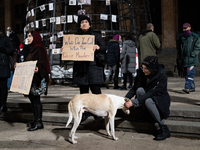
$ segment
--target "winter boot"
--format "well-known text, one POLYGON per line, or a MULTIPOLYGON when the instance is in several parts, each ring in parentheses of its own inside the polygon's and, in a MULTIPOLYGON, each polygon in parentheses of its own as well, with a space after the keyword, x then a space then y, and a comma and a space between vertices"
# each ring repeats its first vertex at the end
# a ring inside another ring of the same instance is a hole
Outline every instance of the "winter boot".
POLYGON ((165 139, 170 137, 170 132, 167 126, 165 125, 160 125, 160 133, 153 139, 156 140, 165 140, 165 139))
POLYGON ((0 107, 0 114, 1 116, 2 112, 6 112, 7 110, 6 104, 1 104, 0 107))
POLYGON ((28 131, 34 131, 39 129, 43 129, 44 127, 42 121, 42 105, 34 105, 35 111, 37 117, 35 122, 34 125, 29 128, 28 127, 28 131))
POLYGON ((27 124, 27 127, 31 128, 32 126, 33 128, 38 116, 36 116, 35 107, 34 109, 34 104, 31 105, 33 113, 33 117, 34 117, 32 122, 27 124))

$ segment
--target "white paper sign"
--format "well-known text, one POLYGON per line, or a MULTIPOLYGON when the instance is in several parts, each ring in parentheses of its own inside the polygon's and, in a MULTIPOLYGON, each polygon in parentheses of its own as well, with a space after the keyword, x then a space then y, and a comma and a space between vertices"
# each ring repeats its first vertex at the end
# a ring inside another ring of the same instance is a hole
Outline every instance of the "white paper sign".
POLYGON ((76 5, 76 0, 69 0, 69 5, 76 5))
POLYGON ((53 9, 53 3, 49 3, 49 11, 52 11, 53 9))
POLYGON ((117 22, 117 20, 116 15, 112 15, 112 22, 117 22))
POLYGON ((63 31, 59 31, 61 32, 57 32, 57 34, 58 38, 63 37, 63 31))
POLYGON ((73 21, 72 15, 67 15, 67 23, 72 23, 73 21))
POLYGON ((41 5, 40 8, 41 11, 44 11, 45 9, 45 5, 41 5))
POLYGON ((42 19, 42 25, 45 26, 46 26, 46 19, 42 19))
POLYGON ((62 24, 66 23, 66 16, 61 16, 61 22, 62 24))
POLYGON ((110 0, 106 0, 106 4, 107 6, 110 5, 110 0))
POLYGON ((37 29, 39 26, 39 21, 35 21, 35 25, 37 29))
POLYGON ((31 28, 34 28, 34 22, 31 22, 31 28))
POLYGON ((34 9, 31 10, 32 16, 34 16, 34 9))
POLYGON ((52 54, 61 54, 61 50, 59 49, 52 49, 52 54))
POLYGON ((56 24, 60 24, 60 17, 56 17, 56 24))
POLYGON ((29 18, 31 15, 31 11, 29 11, 28 14, 29 18))
POLYGON ((78 22, 78 16, 74 15, 74 20, 77 24, 78 22))
POLYGON ((100 19, 104 20, 108 20, 108 15, 105 14, 101 14, 100 17, 100 19))
POLYGON ((50 23, 56 22, 55 21, 55 17, 51 17, 50 19, 50 23))

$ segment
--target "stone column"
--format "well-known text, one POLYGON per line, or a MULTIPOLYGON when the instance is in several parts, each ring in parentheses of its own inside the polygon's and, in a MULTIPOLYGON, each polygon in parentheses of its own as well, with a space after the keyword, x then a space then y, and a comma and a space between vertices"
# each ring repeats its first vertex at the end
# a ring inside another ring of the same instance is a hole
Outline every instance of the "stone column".
POLYGON ((12 27, 12 17, 11 13, 12 15, 11 6, 11 0, 4 0, 5 10, 5 31, 7 31, 7 27, 10 27, 8 26, 12 27))
POLYGON ((176 21, 175 6, 175 1, 177 0, 161 0, 161 5, 162 27, 162 49, 168 49, 175 48, 176 46, 176 25, 177 25, 176 21))

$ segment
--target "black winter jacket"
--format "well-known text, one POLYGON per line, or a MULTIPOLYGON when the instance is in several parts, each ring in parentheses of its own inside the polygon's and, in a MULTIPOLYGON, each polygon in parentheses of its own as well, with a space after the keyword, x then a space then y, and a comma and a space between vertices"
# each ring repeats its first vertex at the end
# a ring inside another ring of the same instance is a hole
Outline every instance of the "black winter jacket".
POLYGON ((0 35, 0 78, 9 78, 10 76, 9 60, 9 55, 13 55, 13 54, 15 51, 15 49, 10 40, 6 35, 5 37, 5 33, 2 32, 0 35))
POLYGON ((117 40, 111 39, 108 43, 108 52, 107 50, 108 64, 106 65, 111 66, 118 65, 120 60, 120 53, 119 42, 117 40))
POLYGON ((169 110, 170 104, 170 97, 167 91, 167 77, 164 65, 159 65, 157 69, 157 74, 152 77, 149 80, 148 77, 141 71, 143 70, 139 69, 137 70, 137 74, 133 88, 124 96, 130 99, 135 95, 137 90, 139 87, 143 87, 146 93, 143 95, 139 97, 137 97, 137 101, 138 100, 140 104, 144 104, 146 99, 148 98, 152 98, 156 104, 158 109, 161 114, 161 116, 165 119, 169 116, 170 112, 169 110))

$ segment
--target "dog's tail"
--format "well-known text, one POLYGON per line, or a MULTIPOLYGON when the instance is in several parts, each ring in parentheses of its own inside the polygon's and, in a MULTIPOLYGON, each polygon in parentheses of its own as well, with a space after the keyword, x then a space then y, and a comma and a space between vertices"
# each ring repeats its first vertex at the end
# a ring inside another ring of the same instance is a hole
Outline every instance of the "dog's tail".
POLYGON ((69 116, 66 126, 67 127, 71 122, 73 118, 72 111, 72 103, 70 101, 68 105, 68 110, 69 116))

